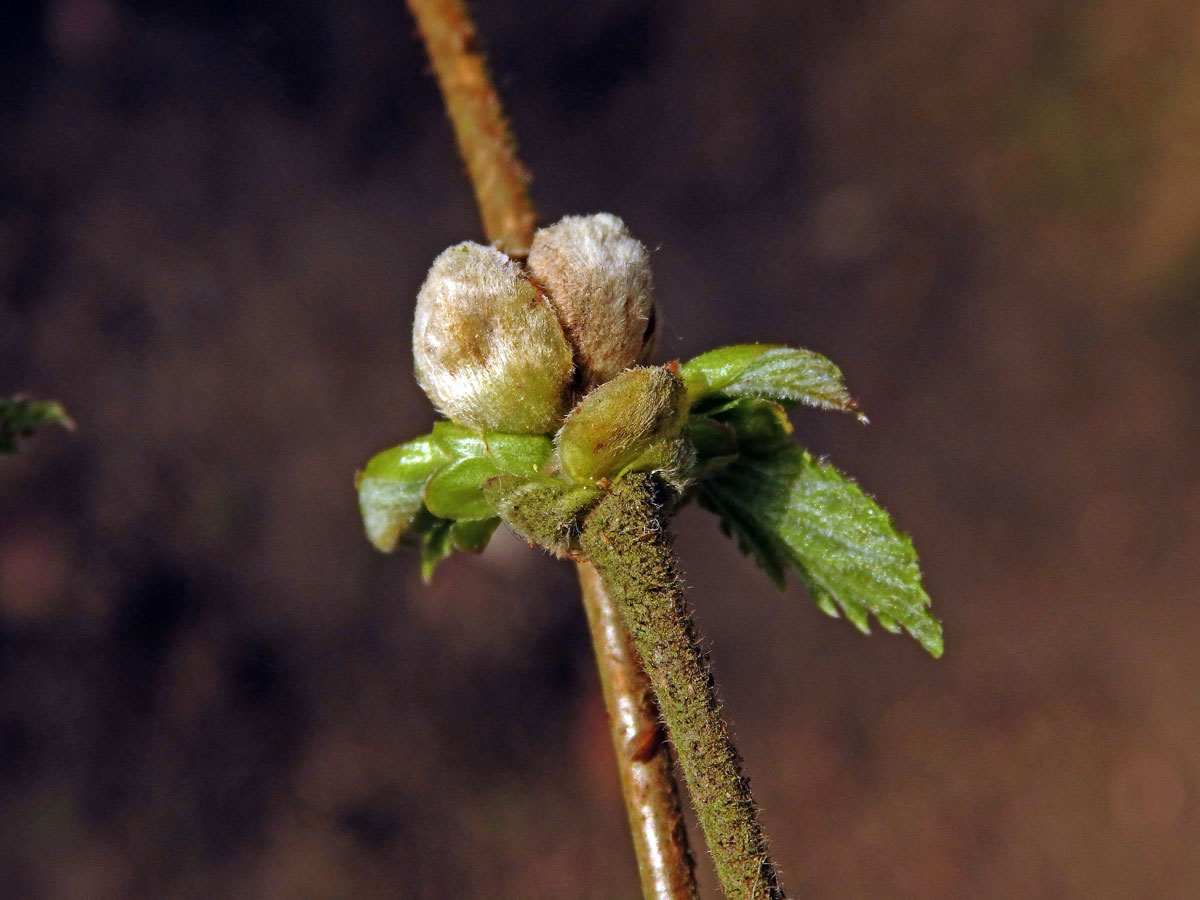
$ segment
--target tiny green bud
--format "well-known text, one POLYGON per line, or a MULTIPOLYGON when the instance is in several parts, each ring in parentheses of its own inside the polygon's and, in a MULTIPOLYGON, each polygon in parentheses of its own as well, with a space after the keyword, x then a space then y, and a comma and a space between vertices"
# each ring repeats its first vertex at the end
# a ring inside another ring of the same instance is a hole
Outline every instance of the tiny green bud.
MULTIPOLYGON (((682 381, 670 367, 631 368, 591 391, 569 415, 557 437, 558 458, 563 475, 577 484, 589 484, 644 464, 647 469, 656 470, 665 466, 664 445, 676 442, 687 416, 686 393, 682 381)), ((678 463, 679 452, 672 448, 668 455, 678 463)))
POLYGON ((533 278, 544 287, 569 340, 575 349, 579 383, 584 391, 609 380, 627 368, 648 361, 654 349, 656 318, 650 262, 645 245, 630 235, 623 221, 610 213, 568 217, 535 233, 527 263, 533 278))
POLYGON ((532 434, 552 432, 562 418, 573 369, 572 353, 554 312, 539 288, 525 276, 519 265, 497 249, 468 242, 448 248, 436 258, 417 297, 413 337, 416 377, 435 406, 454 423, 482 430, 532 434))

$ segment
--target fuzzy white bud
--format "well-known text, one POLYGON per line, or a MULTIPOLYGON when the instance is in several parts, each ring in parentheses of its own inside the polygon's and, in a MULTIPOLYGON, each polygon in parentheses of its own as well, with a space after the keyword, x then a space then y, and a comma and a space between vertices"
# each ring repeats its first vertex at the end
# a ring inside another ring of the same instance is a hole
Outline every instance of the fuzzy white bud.
POLYGON ((413 335, 416 378, 435 406, 453 422, 478 429, 519 433, 546 433, 556 429, 564 414, 573 371, 572 353, 556 316, 542 292, 525 275, 520 265, 495 248, 468 242, 444 250, 434 261, 417 298, 413 335))
POLYGON ((585 391, 610 379, 627 368, 647 362, 654 349, 656 320, 649 255, 644 245, 629 234, 623 221, 613 214, 601 213, 587 216, 569 216, 535 233, 527 262, 531 275, 544 289, 575 352, 578 384, 585 391))

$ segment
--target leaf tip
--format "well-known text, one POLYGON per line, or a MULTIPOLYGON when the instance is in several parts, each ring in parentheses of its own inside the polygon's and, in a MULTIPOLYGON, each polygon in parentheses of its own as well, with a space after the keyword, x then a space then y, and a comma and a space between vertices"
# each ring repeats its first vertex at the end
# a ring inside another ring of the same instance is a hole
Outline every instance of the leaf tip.
POLYGON ((944 637, 941 622, 930 615, 928 624, 918 629, 906 629, 927 651, 935 659, 941 658, 944 652, 944 637))

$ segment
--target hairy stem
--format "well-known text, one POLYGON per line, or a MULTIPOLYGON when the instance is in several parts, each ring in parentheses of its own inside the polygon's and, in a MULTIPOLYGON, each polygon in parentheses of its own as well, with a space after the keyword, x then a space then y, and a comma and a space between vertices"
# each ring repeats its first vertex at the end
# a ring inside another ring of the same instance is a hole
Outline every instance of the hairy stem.
POLYGON ((636 853, 645 900, 698 900, 693 861, 688 849, 684 822, 659 715, 649 681, 642 669, 628 629, 592 564, 579 564, 580 583, 611 727, 612 737, 636 853))
POLYGON ((652 476, 632 474, 618 480, 585 520, 580 543, 623 614, 652 684, 724 890, 729 900, 782 900, 784 895, 769 855, 747 781, 741 773, 741 761, 722 719, 708 662, 697 643, 671 543, 671 535, 657 500, 657 486, 652 476))
MULTIPOLYGON (((579 565, 580 582, 602 684, 645 900, 696 900, 698 894, 677 789, 666 750, 662 743, 657 711, 625 623, 590 564, 579 565)), ((524 256, 531 245, 536 219, 527 188, 528 174, 516 157, 514 142, 503 115, 502 105, 488 73, 469 13, 462 0, 408 0, 431 60, 468 170, 487 237, 511 255, 524 256)))
POLYGON ((470 14, 462 0, 408 0, 436 75, 474 191, 487 236, 511 256, 524 257, 529 250, 536 216, 527 190, 528 174, 517 158, 514 141, 504 116, 502 105, 492 83, 470 14))

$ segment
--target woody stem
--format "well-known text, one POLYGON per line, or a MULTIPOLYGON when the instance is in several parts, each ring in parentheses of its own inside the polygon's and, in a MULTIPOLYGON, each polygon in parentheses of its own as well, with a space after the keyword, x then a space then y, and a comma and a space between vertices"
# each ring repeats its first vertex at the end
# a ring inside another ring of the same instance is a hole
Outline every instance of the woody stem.
MULTIPOLYGON (((698 900, 693 864, 682 819, 679 797, 654 700, 624 621, 592 565, 579 563, 579 577, 609 718, 613 743, 645 900, 698 900)), ((408 0, 436 75, 477 200, 486 235, 511 256, 525 256, 534 236, 535 214, 527 188, 528 174, 516 156, 515 144, 478 43, 475 27, 463 0, 408 0)))

